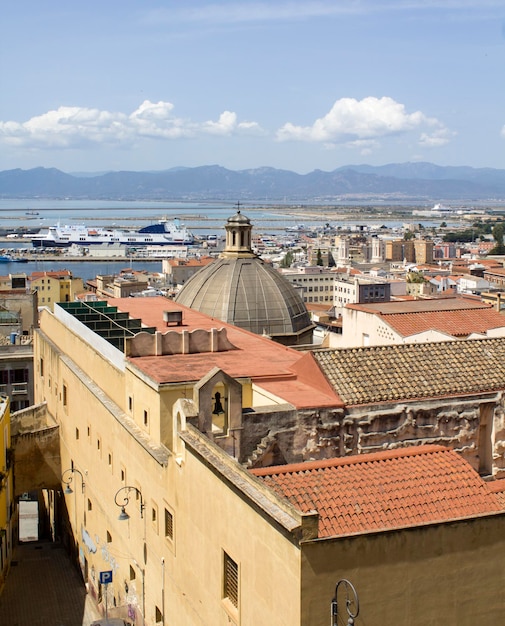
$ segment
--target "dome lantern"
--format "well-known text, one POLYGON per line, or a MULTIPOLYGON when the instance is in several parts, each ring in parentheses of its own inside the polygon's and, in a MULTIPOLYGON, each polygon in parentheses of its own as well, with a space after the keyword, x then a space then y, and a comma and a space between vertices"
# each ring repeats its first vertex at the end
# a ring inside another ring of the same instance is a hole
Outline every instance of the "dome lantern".
POLYGON ((252 226, 249 219, 241 213, 239 208, 236 214, 230 217, 225 225, 226 233, 226 245, 222 255, 229 256, 254 257, 255 255, 252 249, 252 226))

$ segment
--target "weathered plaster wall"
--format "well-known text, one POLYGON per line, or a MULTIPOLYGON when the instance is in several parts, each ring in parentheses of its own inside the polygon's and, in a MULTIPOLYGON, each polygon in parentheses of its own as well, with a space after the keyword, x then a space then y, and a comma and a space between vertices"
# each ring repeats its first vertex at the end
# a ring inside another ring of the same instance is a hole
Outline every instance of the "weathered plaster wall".
POLYGON ((20 434, 12 437, 12 443, 14 450, 14 487, 15 497, 25 492, 40 489, 59 489, 61 485, 61 470, 60 449, 59 426, 54 426, 42 430, 20 434))
POLYGON ((14 483, 15 497, 25 492, 42 488, 53 489, 59 489, 61 484, 61 472, 59 427, 48 413, 46 403, 41 403, 11 414, 11 445, 13 450, 14 468, 14 483))
POLYGON ((243 415, 242 460, 252 467, 320 459, 379 451, 384 449, 427 444, 437 444, 446 446, 457 451, 479 472, 501 477, 505 474, 505 415, 502 393, 494 393, 464 398, 445 398, 420 401, 353 407, 342 410, 297 411, 287 406, 266 407, 243 415))

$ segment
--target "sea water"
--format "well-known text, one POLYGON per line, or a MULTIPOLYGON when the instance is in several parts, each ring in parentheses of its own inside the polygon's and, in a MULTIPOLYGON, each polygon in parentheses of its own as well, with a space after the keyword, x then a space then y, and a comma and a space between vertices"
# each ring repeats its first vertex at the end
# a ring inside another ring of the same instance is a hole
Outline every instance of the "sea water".
MULTIPOLYGON (((83 224, 90 227, 121 228, 138 229, 163 219, 177 219, 196 235, 224 235, 224 226, 228 218, 239 209, 250 218, 255 233, 278 235, 283 234, 286 227, 303 223, 308 228, 319 228, 329 222, 333 227, 337 224, 331 215, 340 213, 339 208, 350 205, 322 205, 305 210, 304 206, 279 203, 271 206, 251 203, 201 202, 195 203, 151 201, 83 200, 57 199, 0 199, 0 228, 15 228, 25 227, 34 232, 58 224, 83 224)), ((27 263, 0 263, 0 274, 17 273, 30 274, 34 271, 54 271, 65 269, 71 270, 73 275, 88 280, 99 274, 105 275, 116 274, 127 268, 139 271, 161 272, 162 260, 129 259, 99 262, 73 261, 63 259, 59 261, 31 261, 27 263)), ((358 226, 362 224, 378 227, 383 224, 390 228, 401 228, 406 219, 391 214, 390 219, 367 217, 352 216, 352 209, 346 214, 345 226, 358 226)), ((32 247, 28 243, 14 240, 0 243, 0 248, 32 247)), ((440 223, 423 221, 423 225, 430 227, 440 223)), ((420 221, 419 217, 407 221, 420 221)))

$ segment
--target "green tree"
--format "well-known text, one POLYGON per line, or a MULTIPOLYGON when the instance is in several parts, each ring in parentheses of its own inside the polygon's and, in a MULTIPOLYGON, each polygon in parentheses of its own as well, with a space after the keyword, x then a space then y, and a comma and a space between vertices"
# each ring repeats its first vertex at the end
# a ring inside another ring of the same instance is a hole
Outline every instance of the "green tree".
POLYGON ((283 268, 290 268, 292 264, 294 259, 294 255, 292 251, 290 250, 289 249, 283 258, 280 263, 280 267, 283 268))
POLYGON ((409 272, 406 279, 408 284, 409 283, 422 283, 426 282, 426 280, 421 272, 409 272))
POLYGON ((318 249, 317 252, 317 259, 316 264, 319 266, 323 266, 323 261, 322 254, 320 249, 318 249))
POLYGON ((491 249, 489 253, 495 255, 505 255, 505 246, 503 242, 505 231, 505 225, 502 223, 498 223, 493 227, 492 232, 493 238, 495 239, 496 245, 491 249))

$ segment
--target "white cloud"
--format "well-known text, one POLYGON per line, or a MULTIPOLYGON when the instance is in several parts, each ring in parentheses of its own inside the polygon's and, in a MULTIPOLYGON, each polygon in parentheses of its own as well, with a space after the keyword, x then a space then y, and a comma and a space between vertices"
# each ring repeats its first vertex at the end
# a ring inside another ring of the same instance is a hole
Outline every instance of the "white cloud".
POLYGON ((211 121, 204 122, 201 129, 210 134, 221 135, 229 135, 234 133, 238 130, 239 131, 248 133, 260 131, 260 126, 254 122, 237 122, 237 116, 235 113, 228 111, 224 111, 220 116, 217 122, 211 121))
POLYGON ((364 11, 352 0, 339 1, 341 2, 316 1, 310 2, 291 1, 287 2, 226 2, 206 3, 199 6, 183 5, 179 7, 162 8, 153 10, 146 13, 145 22, 155 24, 197 23, 210 24, 239 24, 253 22, 264 22, 294 20, 336 16, 364 11))
POLYGON ((491 9, 503 9, 503 0, 337 0, 295 0, 271 2, 251 1, 237 1, 205 3, 197 5, 186 3, 168 8, 160 8, 146 12, 144 21, 148 23, 173 25, 182 23, 221 24, 219 25, 298 20, 339 17, 345 15, 358 15, 390 12, 423 12, 440 10, 458 15, 464 9, 472 14, 476 10, 491 9))
POLYGON ((283 125, 277 132, 277 140, 282 141, 293 140, 311 142, 318 142, 349 145, 358 142, 370 142, 382 137, 400 134, 427 128, 431 129, 431 133, 423 132, 420 140, 423 145, 442 145, 450 139, 450 133, 437 119, 428 117, 418 110, 410 114, 405 110, 405 106, 389 97, 378 98, 370 96, 359 101, 352 98, 343 98, 336 101, 330 111, 324 116, 318 119, 310 126, 298 126, 290 122, 283 125))
POLYGON ((157 103, 153 103, 146 99, 139 107, 139 108, 130 115, 130 119, 160 120, 168 119, 171 115, 174 106, 172 103, 160 101, 157 103))
POLYGON ((174 104, 161 101, 154 103, 146 100, 134 111, 129 115, 119 112, 110 112, 92 108, 70 107, 63 106, 21 123, 12 121, 0 122, 0 142, 13 146, 37 148, 73 148, 88 144, 120 144, 129 145, 142 138, 174 139, 208 134, 224 136, 262 131, 256 122, 238 122, 236 113, 227 111, 221 114, 217 121, 194 122, 173 115, 174 104))
POLYGON ((456 133, 452 132, 445 128, 442 127, 435 130, 430 133, 423 133, 420 135, 419 144, 424 147, 439 147, 447 144, 450 140, 456 133))

